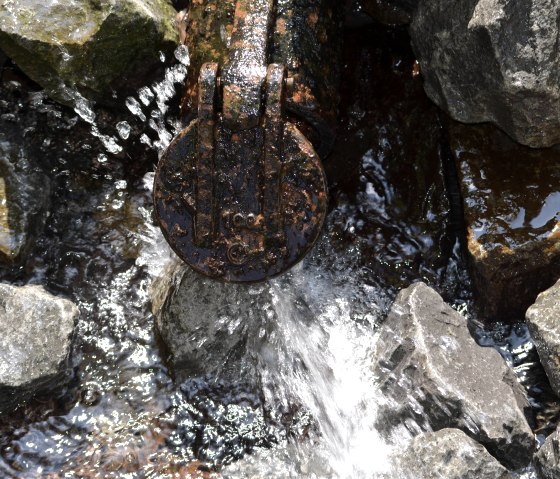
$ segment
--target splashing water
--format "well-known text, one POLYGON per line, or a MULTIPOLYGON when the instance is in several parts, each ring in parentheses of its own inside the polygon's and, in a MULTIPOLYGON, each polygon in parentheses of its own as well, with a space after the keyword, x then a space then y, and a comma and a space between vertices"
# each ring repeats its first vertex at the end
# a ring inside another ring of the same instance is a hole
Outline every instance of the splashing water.
MULTIPOLYGON (((389 471, 392 448, 381 438, 375 428, 377 406, 381 396, 376 389, 372 369, 372 351, 375 341, 375 329, 389 301, 387 297, 376 289, 357 284, 362 278, 354 271, 348 271, 348 276, 356 279, 337 285, 335 277, 340 271, 330 271, 325 267, 326 251, 331 248, 324 237, 315 254, 284 277, 259 288, 249 287, 246 294, 256 294, 269 297, 260 311, 252 311, 260 318, 248 326, 252 328, 261 327, 255 334, 264 340, 251 343, 254 347, 246 353, 243 360, 250 358, 257 363, 266 406, 280 423, 282 413, 297 407, 300 427, 309 430, 307 439, 294 443, 285 438, 273 450, 263 449, 221 471, 224 477, 239 478, 251 477, 249 471, 264 477, 279 478, 293 477, 376 478, 389 471), (367 298, 355 298, 361 289, 367 291, 367 298)), ((157 278, 168 270, 166 264, 177 261, 158 229, 150 226, 143 237, 144 246, 138 262, 147 266, 150 274, 157 278)), ((152 187, 153 173, 145 177, 145 186, 152 187)), ((239 322, 237 317, 223 318, 219 321, 239 322)), ((209 316, 206 321, 218 321, 217 317, 209 316)), ((235 297, 226 297, 223 301, 236 301, 235 297)))
MULTIPOLYGON (((373 378, 371 353, 374 343, 375 325, 380 318, 356 309, 352 305, 357 285, 346 283, 342 288, 334 288, 329 272, 319 266, 305 263, 284 278, 276 280, 251 294, 269 294, 270 298, 257 313, 262 328, 256 334, 266 339, 246 353, 244 360, 251 357, 256 361, 263 388, 266 406, 273 415, 298 407, 305 423, 312 421, 314 431, 299 445, 286 440, 272 450, 260 450, 249 458, 233 464, 222 471, 224 477, 241 478, 248 477, 248 468, 272 478, 298 477, 367 478, 379 477, 390 469, 389 456, 391 449, 380 437, 374 426, 379 395, 373 378), (269 469, 272 460, 274 472, 269 469)), ((161 262, 153 259, 164 257, 174 260, 158 229, 150 229, 144 237, 146 246, 139 260, 148 266, 151 274, 160 275, 165 269, 161 262)), ((376 301, 375 292, 371 291, 371 301, 376 301)), ((206 321, 217 321, 215 317, 207 317, 206 321)), ((239 318, 226 318, 234 323, 239 318)))
POLYGON ((65 92, 71 99, 74 104, 74 109, 79 116, 85 121, 91 125, 91 131, 92 135, 100 140, 108 152, 114 154, 120 153, 122 150, 122 146, 118 144, 118 140, 113 136, 102 134, 96 123, 96 115, 92 103, 84 97, 76 90, 63 85, 59 89, 65 92))
POLYGON ((284 408, 296 398, 317 424, 318 434, 315 446, 318 450, 318 458, 331 472, 330 476, 338 478, 358 478, 377 477, 389 468, 389 448, 380 437, 374 427, 379 396, 373 376, 371 351, 374 343, 375 318, 367 316, 358 322, 351 305, 352 291, 355 285, 347 284, 343 290, 333 289, 330 281, 313 281, 318 273, 301 268, 283 285, 278 281, 272 285, 272 296, 277 320, 278 342, 275 346, 277 356, 272 364, 268 364, 268 400, 273 404, 280 402, 284 408), (300 310, 294 306, 303 291, 305 302, 312 312, 311 318, 303 318, 300 310), (283 392, 279 398, 274 396, 274 390, 283 392))
MULTIPOLYGON (((389 446, 376 431, 377 412, 384 399, 376 388, 371 366, 377 327, 392 301, 394 290, 363 265, 360 249, 354 245, 335 247, 332 232, 340 224, 360 227, 354 206, 341 202, 334 208, 326 225, 327 232, 310 257, 286 276, 259 287, 251 287, 236 300, 258 295, 263 298, 255 312, 254 339, 240 361, 255 364, 261 390, 253 397, 229 384, 225 395, 215 394, 217 378, 195 377, 186 385, 175 385, 162 359, 153 330, 154 319, 149 310, 150 289, 155 279, 166 275, 170 265, 178 261, 153 222, 150 193, 154 173, 147 174, 138 182, 115 170, 109 158, 122 152, 124 142, 136 134, 131 124, 138 120, 158 138, 154 140, 142 130, 139 140, 160 153, 181 127, 176 118, 169 118, 168 104, 185 78, 189 64, 188 51, 181 46, 174 55, 179 63, 170 67, 161 81, 144 87, 125 101, 132 117, 115 124, 118 137, 101 133, 93 105, 75 93, 75 110, 105 147, 103 153, 96 153, 101 170, 95 172, 93 186, 70 181, 73 172, 58 171, 59 190, 72 192, 66 217, 58 211, 50 232, 58 250, 38 254, 34 280, 72 297, 82 311, 76 338, 76 376, 62 410, 57 409, 13 429, 11 439, 1 444, 0 473, 10 477, 33 477, 49 473, 59 477, 188 477, 188 465, 205 454, 209 464, 224 464, 219 476, 233 479, 270 478, 395 479, 391 455, 409 440, 405 434, 389 446), (255 443, 251 450, 243 449, 249 437, 255 443)), ((393 193, 366 181, 358 194, 360 206, 387 220, 402 238, 411 236, 406 225, 395 222, 382 200, 393 193)), ((241 316, 208 317, 202 319, 232 326, 246 320, 241 316)), ((370 150, 363 157, 364 166, 373 170, 379 166, 370 150)), ((386 171, 375 170, 376 181, 384 182, 386 171)), ((535 476, 531 470, 521 477, 529 479, 535 476)))
MULTIPOLYGON (((176 87, 183 84, 187 74, 190 61, 188 49, 185 45, 179 45, 174 52, 174 56, 179 63, 166 68, 163 80, 155 82, 150 86, 141 87, 137 92, 137 98, 133 96, 126 97, 125 104, 130 113, 149 126, 158 136, 158 140, 152 141, 144 132, 139 139, 142 143, 157 150, 160 155, 181 128, 180 124, 177 120, 165 117, 169 109, 168 102, 177 95, 176 87), (148 108, 155 99, 155 105, 150 111, 148 117, 142 107, 148 108)), ((74 106, 74 111, 87 123, 91 126, 91 134, 100 140, 107 152, 114 155, 123 152, 123 147, 118 140, 127 140, 131 133, 130 124, 124 120, 117 123, 116 128, 118 137, 102 132, 97 123, 94 103, 83 96, 74 88, 63 84, 58 88, 74 106)), ((165 56, 160 51, 161 60, 165 63, 165 56)))

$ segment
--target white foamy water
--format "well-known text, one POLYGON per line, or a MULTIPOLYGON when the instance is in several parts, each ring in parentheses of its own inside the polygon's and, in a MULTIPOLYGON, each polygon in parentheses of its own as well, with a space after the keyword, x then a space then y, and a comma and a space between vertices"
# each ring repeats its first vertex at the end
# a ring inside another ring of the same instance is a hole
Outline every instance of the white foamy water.
POLYGON ((328 280, 317 280, 317 271, 301 267, 286 281, 277 280, 271 285, 277 341, 261 352, 267 400, 270 404, 285 407, 297 401, 311 417, 318 429, 316 437, 311 437, 308 444, 300 444, 297 454, 295 477, 369 478, 378 477, 390 470, 390 448, 379 435, 375 428, 377 416, 378 401, 381 396, 376 388, 372 370, 375 322, 373 316, 357 322, 352 309, 352 284, 340 290, 334 289, 328 280), (295 304, 301 296, 312 314, 302 312, 295 304))
MULTIPOLYGON (((299 265, 286 277, 270 282, 262 288, 272 299, 262 310, 254 313, 262 318, 262 336, 266 335, 266 341, 247 353, 257 363, 267 407, 275 414, 296 407, 299 415, 308 418, 309 431, 296 440, 284 440, 271 450, 261 449, 222 470, 223 477, 238 479, 254 477, 281 478, 380 478, 389 472, 391 448, 380 436, 375 428, 379 397, 372 371, 372 351, 375 339, 375 328, 378 317, 373 314, 357 314, 353 307, 353 296, 358 289, 355 284, 332 285, 330 273, 315 265, 299 265)), ((144 246, 138 262, 147 267, 151 276, 158 277, 166 272, 168 263, 176 260, 157 227, 148 226, 143 238, 144 246)), ((153 173, 145 176, 146 187, 152 187, 153 173)), ((248 294, 257 294, 255 289, 248 289, 248 294)), ((375 291, 371 291, 371 301, 375 301, 375 291)), ((209 317, 207 321, 214 321, 218 318, 209 317)))

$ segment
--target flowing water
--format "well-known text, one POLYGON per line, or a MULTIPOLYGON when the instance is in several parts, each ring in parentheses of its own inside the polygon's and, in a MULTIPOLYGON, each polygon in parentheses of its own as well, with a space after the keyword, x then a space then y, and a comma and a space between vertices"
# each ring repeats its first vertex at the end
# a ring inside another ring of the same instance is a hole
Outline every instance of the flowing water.
MULTIPOLYGON (((24 266, 3 270, 2 279, 18 283, 37 283, 76 302, 81 312, 74 342, 72 379, 67 388, 43 395, 0 420, 0 477, 134 478, 215 477, 246 478, 395 478, 391 457, 409 438, 404 430, 382 439, 376 430, 377 409, 385 399, 376 391, 371 356, 377 331, 398 289, 418 279, 431 283, 461 310, 468 310, 470 292, 443 185, 442 158, 437 136, 421 138, 429 146, 410 145, 417 154, 410 156, 400 119, 405 114, 415 118, 410 106, 421 94, 417 128, 430 116, 437 132, 439 125, 418 83, 409 84, 414 61, 403 32, 373 30, 367 34, 392 46, 387 54, 370 47, 349 53, 349 74, 363 82, 364 74, 381 64, 385 82, 394 85, 379 96, 397 107, 377 113, 379 105, 368 104, 371 88, 389 88, 383 85, 345 86, 348 90, 361 91, 358 99, 347 93, 342 125, 346 132, 327 167, 331 181, 331 209, 323 236, 311 255, 287 275, 264 285, 250 287, 234 296, 216 296, 204 322, 225 324, 233 336, 248 326, 251 339, 233 364, 241 371, 255 371, 255 381, 233 380, 219 368, 175 382, 154 329, 150 292, 153 282, 161 279, 176 260, 152 220, 150 192, 155 161, 179 127, 171 104, 188 67, 188 52, 180 48, 164 79, 123 100, 128 112, 110 118, 76 94, 75 113, 51 103, 14 72, 3 80, 4 93, 12 102, 26 105, 16 113, 50 159, 44 166, 52 179, 53 202, 44 233, 24 266), (395 161, 408 165, 420 158, 438 171, 433 181, 419 176, 410 180, 394 169, 395 161), (402 202, 403 193, 416 195, 423 191, 420 201, 402 202)), ((486 330, 473 324, 479 343, 500 348, 533 393, 535 408, 543 407, 540 374, 529 337, 523 327, 486 330)), ((349 35, 351 46, 358 41, 349 35)))

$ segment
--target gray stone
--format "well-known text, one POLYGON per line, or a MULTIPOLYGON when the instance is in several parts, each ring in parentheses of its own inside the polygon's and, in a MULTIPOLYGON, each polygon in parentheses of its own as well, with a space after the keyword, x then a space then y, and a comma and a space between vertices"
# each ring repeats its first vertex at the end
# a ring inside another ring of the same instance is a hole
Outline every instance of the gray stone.
POLYGON ((270 290, 265 286, 253 286, 223 283, 202 276, 177 260, 171 264, 166 272, 154 282, 151 293, 153 311, 156 318, 156 327, 169 353, 168 360, 174 371, 175 377, 180 381, 192 376, 211 375, 225 381, 239 382, 244 381, 253 382, 256 377, 255 365, 247 355, 248 351, 258 351, 263 340, 262 334, 266 309, 270 308, 271 300, 270 290))
POLYGON ((146 82, 146 76, 160 65, 159 52, 170 53, 178 43, 178 37, 174 22, 176 12, 167 0, 76 0, 60 2, 44 2, 40 0, 19 0, 15 2, 5 0, 0 5, 0 49, 4 50, 28 76, 45 88, 51 96, 61 102, 71 104, 73 99, 68 94, 68 88, 77 90, 88 99, 110 102, 113 90, 131 91, 146 82))
POLYGON ((18 287, 0 283, 0 413, 9 410, 39 391, 60 385, 67 377, 72 335, 79 310, 71 301, 53 296, 47 292, 40 286, 33 285, 18 287))
POLYGON ((560 142, 560 119, 558 112, 560 105, 560 52, 557 41, 559 35, 560 3, 555 0, 535 0, 528 2, 512 0, 464 0, 451 2, 444 0, 421 0, 414 14, 410 30, 413 46, 417 55, 425 81, 425 89, 430 98, 457 120, 468 123, 493 122, 520 143, 533 147, 546 147, 560 142))
POLYGON ((434 478, 451 479, 510 479, 511 475, 495 458, 491 456, 485 448, 458 429, 443 429, 436 432, 423 433, 415 437, 411 444, 398 461, 398 467, 400 471, 399 477, 410 479, 430 479, 434 478))
POLYGON ((560 313, 560 280, 550 288, 539 294, 534 304, 527 310, 526 315, 527 322, 541 361, 548 377, 552 387, 556 394, 560 396, 560 325, 559 321, 560 313))
POLYGON ((560 479, 560 455, 558 451, 560 450, 560 428, 557 428, 546 440, 535 456, 535 464, 542 476, 542 479, 560 479))
POLYGON ((13 264, 24 262, 26 254, 33 245, 36 238, 42 230, 47 216, 50 199, 50 180, 46 175, 29 157, 22 145, 7 140, 3 132, 0 132, 0 260, 6 263, 13 264))
POLYGON ((379 427, 388 437, 395 427, 413 424, 413 433, 457 427, 481 444, 507 467, 516 468, 523 467, 530 461, 534 445, 534 436, 522 411, 528 404, 521 387, 510 369, 495 349, 479 347, 470 335, 465 318, 446 304, 435 291, 422 283, 416 283, 399 293, 383 326, 376 344, 374 357, 378 360, 376 371, 381 390, 388 401, 379 412, 379 427))

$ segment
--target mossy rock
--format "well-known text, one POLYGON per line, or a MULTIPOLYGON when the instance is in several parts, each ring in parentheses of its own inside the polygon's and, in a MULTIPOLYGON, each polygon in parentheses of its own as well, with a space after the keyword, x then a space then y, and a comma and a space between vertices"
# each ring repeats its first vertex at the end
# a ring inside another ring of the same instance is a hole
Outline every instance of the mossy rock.
POLYGON ((160 66, 160 51, 168 55, 176 47, 178 40, 174 19, 176 12, 167 0, 72 0, 58 3, 39 0, 0 0, 0 48, 31 78, 44 87, 52 98, 66 104, 71 104, 68 88, 77 90, 88 99, 108 104, 114 101, 113 92, 129 92, 143 85, 160 66))

